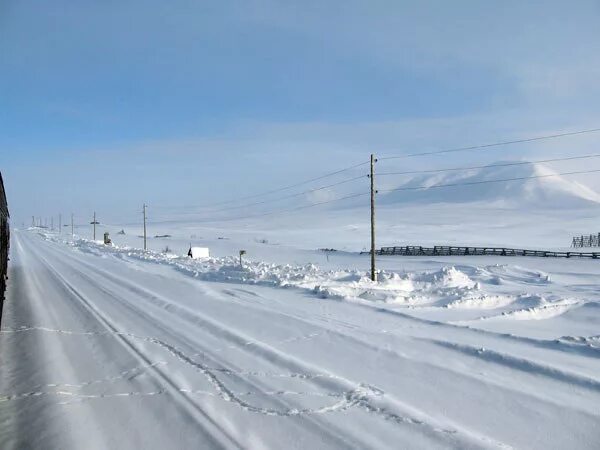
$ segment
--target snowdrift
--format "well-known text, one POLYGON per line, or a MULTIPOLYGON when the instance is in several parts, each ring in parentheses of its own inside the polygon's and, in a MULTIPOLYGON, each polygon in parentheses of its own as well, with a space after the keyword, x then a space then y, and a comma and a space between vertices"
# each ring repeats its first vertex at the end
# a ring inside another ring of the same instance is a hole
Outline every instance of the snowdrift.
MULTIPOLYGON (((414 309, 418 308, 480 312, 475 315, 469 314, 469 319, 485 320, 540 320, 563 314, 588 303, 585 299, 567 298, 557 295, 549 296, 527 292, 531 288, 547 286, 551 291, 553 282, 546 273, 515 266, 493 264, 483 267, 469 265, 447 266, 431 271, 419 271, 400 273, 380 270, 378 282, 371 282, 367 272, 353 269, 325 270, 314 264, 294 265, 286 264, 282 265, 260 261, 246 260, 242 268, 237 257, 214 257, 196 260, 184 256, 144 251, 130 247, 106 246, 84 238, 72 241, 61 241, 80 251, 103 257, 109 254, 124 260, 140 260, 170 266, 181 273, 204 281, 302 289, 322 299, 351 301, 377 307, 414 309)), ((59 241, 55 236, 41 234, 48 240, 59 241)), ((456 324, 464 323, 460 319, 456 324)))

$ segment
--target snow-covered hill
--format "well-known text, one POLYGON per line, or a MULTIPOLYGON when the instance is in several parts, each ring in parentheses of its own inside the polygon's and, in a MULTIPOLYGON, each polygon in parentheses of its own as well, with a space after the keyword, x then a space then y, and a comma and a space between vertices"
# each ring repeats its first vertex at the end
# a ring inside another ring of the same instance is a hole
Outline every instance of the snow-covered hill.
POLYGON ((465 172, 447 172, 415 176, 406 182, 394 188, 409 189, 385 193, 380 196, 380 202, 384 204, 397 203, 451 203, 484 202, 492 204, 533 207, 553 207, 564 208, 588 206, 600 204, 600 194, 582 184, 562 176, 555 175, 555 171, 541 164, 533 164, 506 166, 507 162, 499 162, 480 169, 475 169, 465 172), (433 186, 449 184, 467 184, 465 185, 437 188, 433 186), (516 180, 503 182, 480 183, 496 180, 516 179, 521 178, 516 180), (419 186, 430 187, 422 190, 410 190, 419 186))

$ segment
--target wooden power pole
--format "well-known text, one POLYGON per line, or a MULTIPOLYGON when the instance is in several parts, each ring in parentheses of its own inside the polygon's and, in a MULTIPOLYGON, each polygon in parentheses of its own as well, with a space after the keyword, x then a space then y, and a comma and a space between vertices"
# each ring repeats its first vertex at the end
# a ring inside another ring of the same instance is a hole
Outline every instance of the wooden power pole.
POLYGON ((143 206, 143 217, 144 237, 144 251, 148 250, 147 249, 147 236, 146 217, 146 212, 147 206, 145 203, 143 206))
POLYGON ((93 239, 95 242, 96 238, 96 223, 97 225, 96 216, 96 212, 94 212, 93 220, 92 225, 93 223, 93 239))
POLYGON ((375 173, 375 162, 377 161, 374 154, 371 154, 370 165, 370 184, 371 206, 371 272, 371 281, 377 281, 376 265, 375 252, 376 252, 375 248, 376 244, 375 239, 375 194, 376 194, 374 177, 375 173))

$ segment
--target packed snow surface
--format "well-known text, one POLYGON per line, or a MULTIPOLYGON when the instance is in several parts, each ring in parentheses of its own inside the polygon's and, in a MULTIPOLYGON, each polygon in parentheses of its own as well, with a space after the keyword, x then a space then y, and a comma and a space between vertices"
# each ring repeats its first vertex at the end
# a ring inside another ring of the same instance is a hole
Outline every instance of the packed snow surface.
POLYGON ((368 254, 310 251, 256 240, 255 246, 239 239, 203 238, 202 243, 211 248, 212 257, 197 260, 187 257, 184 237, 168 240, 170 252, 151 240, 151 251, 140 251, 135 233, 112 237, 116 245, 32 230, 13 232, 9 287, 0 336, 3 362, 0 377, 0 448, 570 448, 597 448, 600 441, 600 262, 591 260, 494 257, 379 258, 379 282, 372 282, 367 275, 368 254), (236 254, 239 248, 248 248, 242 267, 236 254))

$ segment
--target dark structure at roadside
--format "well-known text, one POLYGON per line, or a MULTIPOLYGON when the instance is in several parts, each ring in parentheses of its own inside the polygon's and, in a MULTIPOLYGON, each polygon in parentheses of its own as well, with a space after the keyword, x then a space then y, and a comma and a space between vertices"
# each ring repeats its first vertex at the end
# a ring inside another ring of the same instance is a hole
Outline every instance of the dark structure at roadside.
POLYGON ((0 322, 2 317, 2 310, 4 298, 4 294, 6 285, 8 260, 8 255, 10 242, 9 227, 9 213, 2 176, 0 172, 0 322))

